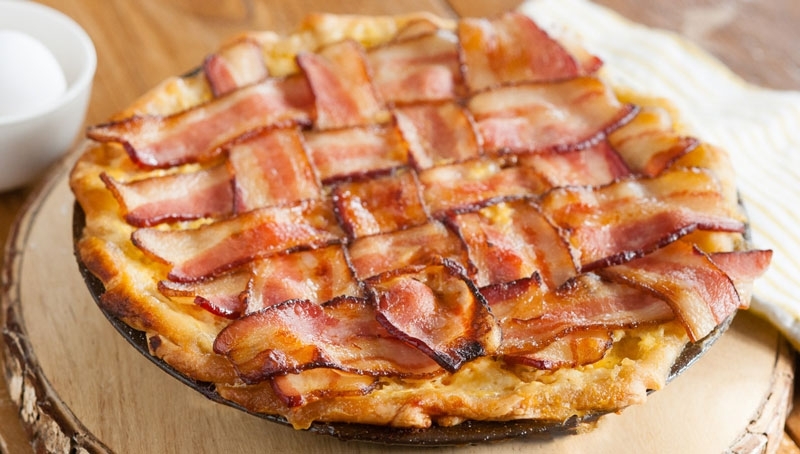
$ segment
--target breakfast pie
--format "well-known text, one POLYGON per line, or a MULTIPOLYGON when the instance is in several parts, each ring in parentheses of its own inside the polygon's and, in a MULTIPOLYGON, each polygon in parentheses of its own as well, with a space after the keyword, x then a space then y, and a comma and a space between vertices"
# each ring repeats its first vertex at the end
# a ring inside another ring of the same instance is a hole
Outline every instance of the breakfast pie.
POLYGON ((424 14, 390 17, 312 15, 291 35, 252 31, 235 37, 188 75, 170 78, 106 122, 89 128, 85 148, 69 178, 85 223, 76 244, 79 260, 105 287, 98 300, 103 310, 146 334, 150 353, 192 380, 210 383, 222 398, 250 412, 278 417, 300 430, 319 422, 421 429, 456 426, 467 421, 560 421, 624 409, 664 386, 672 366, 686 346, 702 340, 749 303, 752 283, 768 266, 772 251, 750 249, 730 161, 725 151, 683 133, 679 116, 669 104, 603 80, 603 62, 570 38, 546 31, 525 14, 508 13, 495 17, 448 20, 424 14))

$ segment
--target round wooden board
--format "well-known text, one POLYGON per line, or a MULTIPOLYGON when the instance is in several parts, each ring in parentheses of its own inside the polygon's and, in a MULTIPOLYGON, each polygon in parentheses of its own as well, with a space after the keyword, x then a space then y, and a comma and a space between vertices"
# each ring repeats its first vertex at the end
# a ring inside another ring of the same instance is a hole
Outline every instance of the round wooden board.
MULTIPOLYGON (((407 452, 410 448, 341 441, 332 437, 297 431, 213 402, 173 379, 133 349, 113 328, 94 303, 80 276, 73 253, 71 231, 73 199, 66 180, 73 161, 68 159, 59 164, 20 217, 7 245, 3 292, 3 318, 5 370, 10 392, 37 451, 66 452, 238 452, 292 452, 297 450, 326 453, 407 452)), ((646 404, 601 418, 594 431, 547 440, 515 440, 485 445, 441 449, 437 452, 546 453, 592 452, 596 453, 685 452, 774 452, 778 446, 791 397, 793 378, 792 355, 785 341, 772 326, 748 313, 741 313, 717 343, 687 371, 648 399, 646 404)))

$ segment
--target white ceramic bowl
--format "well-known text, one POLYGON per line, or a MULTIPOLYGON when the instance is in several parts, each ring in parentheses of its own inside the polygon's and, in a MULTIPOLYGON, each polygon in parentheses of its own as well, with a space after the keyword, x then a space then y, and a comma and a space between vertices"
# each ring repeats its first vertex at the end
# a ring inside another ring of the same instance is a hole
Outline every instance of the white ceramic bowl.
POLYGON ((13 30, 27 34, 39 41, 50 50, 63 70, 67 85, 66 90, 56 102, 43 110, 23 115, 0 115, 0 192, 22 186, 36 178, 54 161, 70 148, 83 124, 96 67, 96 53, 92 41, 84 30, 73 20, 59 11, 31 1, 21 0, 0 0, 0 29, 13 30))

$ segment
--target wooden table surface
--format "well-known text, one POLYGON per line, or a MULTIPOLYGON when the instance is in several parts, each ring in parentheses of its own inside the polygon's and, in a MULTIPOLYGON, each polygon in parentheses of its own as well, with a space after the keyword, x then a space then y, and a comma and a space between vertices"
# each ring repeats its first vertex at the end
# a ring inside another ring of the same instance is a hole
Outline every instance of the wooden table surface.
MULTIPOLYGON (((226 37, 246 29, 269 29, 288 33, 302 17, 313 11, 341 13, 385 14, 424 10, 450 17, 461 15, 487 15, 515 7, 521 0, 504 0, 489 2, 478 0, 407 0, 401 1, 363 0, 297 0, 290 2, 275 0, 230 0, 223 2, 211 0, 42 0, 44 4, 54 7, 72 17, 85 28, 94 41, 98 55, 98 66, 86 124, 100 122, 166 77, 182 73, 195 66, 226 37)), ((800 51, 796 48, 800 32, 794 26, 800 22, 800 3, 795 0, 773 0, 761 2, 746 0, 661 0, 646 2, 634 0, 596 0, 638 22, 679 32, 716 56, 746 80, 770 88, 800 90, 800 51)), ((28 439, 17 417, 17 408, 10 400, 4 383, 0 383, 0 452, 30 452, 28 439)), ((35 182, 27 187, 0 194, 0 245, 5 242, 15 218, 37 186, 35 182)), ((787 422, 781 453, 800 453, 800 405, 796 405, 787 422)))

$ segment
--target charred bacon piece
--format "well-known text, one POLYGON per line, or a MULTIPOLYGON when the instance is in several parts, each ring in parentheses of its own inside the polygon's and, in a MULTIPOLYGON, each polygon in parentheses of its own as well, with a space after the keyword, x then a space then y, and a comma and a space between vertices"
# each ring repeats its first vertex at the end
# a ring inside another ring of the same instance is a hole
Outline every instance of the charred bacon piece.
POLYGON ((593 273, 585 273, 570 279, 556 289, 548 290, 537 275, 510 283, 496 285, 481 289, 499 323, 504 337, 499 350, 500 355, 520 356, 539 351, 556 340, 570 333, 588 330, 622 328, 669 321, 675 317, 671 308, 666 302, 634 287, 608 281, 593 273))
POLYGON ((330 203, 317 200, 311 200, 288 206, 262 208, 228 219, 186 230, 163 230, 152 228, 139 229, 132 234, 133 243, 148 254, 170 265, 169 279, 181 282, 189 282, 204 279, 250 262, 255 259, 298 248, 314 248, 336 242, 344 235, 336 223, 330 203))
POLYGON ((621 103, 608 85, 593 77, 580 77, 564 81, 551 83, 534 83, 528 82, 478 93, 469 100, 468 107, 477 121, 477 129, 482 139, 486 153, 520 153, 583 148, 630 120, 637 110, 636 106, 621 103))
POLYGON ((571 54, 527 16, 516 13, 506 13, 494 19, 464 18, 459 21, 457 30, 465 72, 465 77, 470 90, 474 92, 504 84, 523 81, 546 82, 573 78, 582 74, 582 68, 571 54))
POLYGON ((500 332, 486 302, 458 265, 451 261, 443 260, 441 264, 393 271, 368 280, 367 285, 376 301, 378 321, 392 334, 423 351, 449 372, 455 372, 465 363, 481 356, 494 353, 500 341, 500 332))
POLYGON ((104 172, 100 177, 120 204, 125 220, 130 224, 137 227, 147 227, 167 222, 199 219, 204 218, 220 218, 230 215, 233 210, 233 177, 223 164, 189 173, 179 173, 127 182, 118 181, 104 172))
MULTIPOLYGON (((733 277, 715 264, 709 255, 683 241, 677 241, 652 253, 627 263, 597 270, 604 276, 642 289, 669 303, 678 318, 684 326, 691 340, 696 341, 706 336, 719 324, 735 312, 742 304, 734 280, 739 280, 739 276, 733 277)), ((742 270, 742 278, 763 273, 769 261, 769 252, 759 252, 719 257, 718 260, 735 275, 737 270, 742 270)))
POLYGON ((677 169, 666 172, 654 178, 629 178, 601 187, 564 187, 553 190, 544 195, 541 201, 542 211, 566 236, 573 248, 582 271, 586 271, 627 261, 653 251, 695 230, 743 232, 745 226, 739 213, 726 208, 719 184, 710 173, 696 169, 677 169))
POLYGON ((556 287, 577 273, 568 245, 558 232, 546 219, 535 204, 528 200, 519 200, 490 206, 474 212, 456 215, 450 220, 454 225, 467 246, 471 262, 478 270, 474 280, 479 287, 513 281, 528 277, 537 272, 541 277, 547 286, 556 287))
POLYGON ((247 314, 290 300, 306 300, 320 304, 341 296, 363 297, 363 291, 360 285, 355 279, 348 265, 342 245, 337 244, 326 247, 284 254, 276 254, 253 262, 249 270, 252 276, 246 291, 247 314))
POLYGON ((314 126, 320 130, 350 127, 383 122, 388 118, 388 112, 382 102, 378 99, 370 79, 363 47, 353 40, 345 40, 326 46, 315 53, 303 52, 297 55, 297 62, 304 73, 314 95, 315 115, 314 126))
POLYGON ((208 161, 222 153, 222 146, 255 129, 276 126, 287 126, 310 123, 313 106, 313 97, 304 77, 293 76, 285 79, 267 79, 260 83, 242 88, 198 106, 169 116, 138 116, 90 127, 87 131, 87 136, 95 141, 121 143, 133 161, 146 168, 166 168, 188 163, 208 161))
POLYGON ((320 305, 308 301, 296 300, 272 306, 234 321, 220 332, 214 343, 214 351, 229 358, 245 383, 257 383, 271 377, 318 367, 334 368, 355 373, 378 376, 385 375, 413 377, 431 376, 442 372, 441 366, 417 348, 392 335, 377 321, 375 305, 367 300, 345 297, 320 305))

